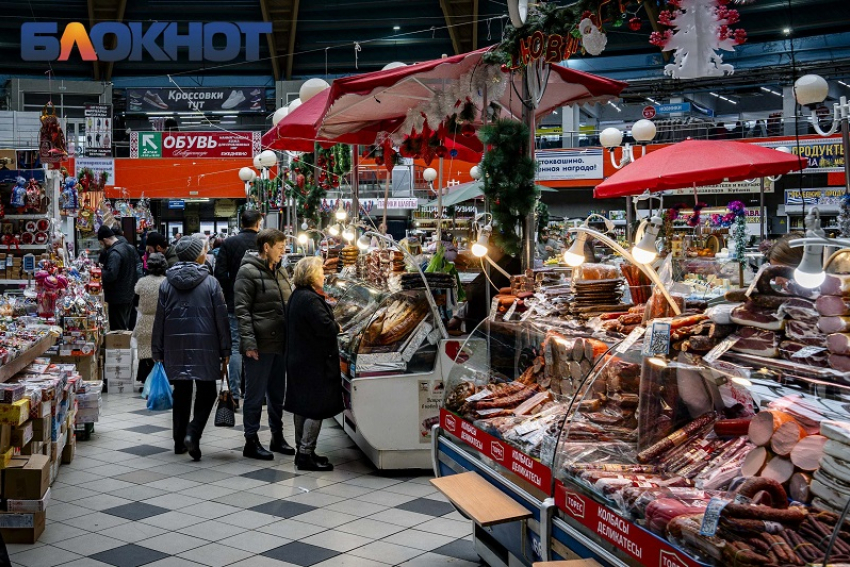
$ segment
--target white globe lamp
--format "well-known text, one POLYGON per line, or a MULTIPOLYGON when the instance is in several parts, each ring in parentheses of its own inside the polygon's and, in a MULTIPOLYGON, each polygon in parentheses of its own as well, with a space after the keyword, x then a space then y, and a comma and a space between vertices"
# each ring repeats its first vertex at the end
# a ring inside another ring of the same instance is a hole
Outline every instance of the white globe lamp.
POLYGON ((426 181, 430 183, 436 180, 438 175, 437 171, 433 168, 428 168, 423 171, 423 177, 426 181))
POLYGON ((330 87, 329 83, 322 79, 318 78, 311 78, 302 84, 299 91, 299 98, 302 104, 306 102, 321 92, 330 87))
POLYGON ((482 177, 482 173, 480 167, 476 165, 471 168, 469 172, 470 176, 476 181, 481 179, 482 177))
POLYGON ((291 113, 296 110, 300 105, 301 107, 302 101, 299 99, 293 99, 288 106, 289 113, 291 113))
POLYGON ((282 107, 277 109, 273 115, 272 120, 273 126, 277 126, 279 122, 283 119, 288 115, 289 111, 288 107, 282 107))
POLYGON ((238 176, 239 175, 240 180, 247 183, 253 181, 256 177, 256 172, 249 167, 244 167, 239 170, 238 176))
POLYGON ((606 148, 614 148, 621 145, 623 138, 623 133, 618 129, 610 126, 602 131, 599 136, 601 145, 606 148))
POLYGON ((261 167, 266 168, 271 168, 277 164, 277 155, 273 151, 269 150, 265 150, 258 155, 261 167))
POLYGON ((638 143, 648 143, 655 138, 657 131, 655 124, 651 121, 646 119, 640 119, 632 126, 632 135, 638 143))
POLYGON ((402 62, 396 61, 387 64, 381 69, 384 70, 389 70, 401 67, 404 67, 408 65, 402 62))
POLYGON ((823 77, 813 74, 809 74, 799 78, 794 85, 795 96, 799 104, 806 106, 816 105, 821 103, 827 98, 829 91, 829 87, 827 82, 823 77))
POLYGON ((262 169, 262 164, 260 160, 260 154, 257 154, 253 159, 253 164, 256 169, 262 169))

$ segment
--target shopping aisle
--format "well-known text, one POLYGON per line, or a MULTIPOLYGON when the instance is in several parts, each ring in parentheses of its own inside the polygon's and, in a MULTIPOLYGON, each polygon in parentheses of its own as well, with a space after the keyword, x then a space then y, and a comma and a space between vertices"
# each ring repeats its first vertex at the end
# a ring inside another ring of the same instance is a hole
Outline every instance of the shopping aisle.
MULTIPOLYGON (((320 566, 327 567, 381 567, 392 564, 413 567, 468 567, 480 564, 470 541, 471 526, 428 483, 429 476, 404 477, 379 475, 345 434, 332 420, 326 423, 317 449, 337 466, 331 473, 298 473, 291 458, 276 455, 276 461, 264 462, 242 458, 242 429, 208 427, 201 443, 204 458, 195 464, 187 455, 173 455, 170 412, 148 413, 137 393, 104 393, 101 417, 91 441, 78 441, 74 463, 62 467, 53 487, 45 531, 36 545, 9 545, 13 565, 27 567, 134 567, 233 566, 257 567, 320 566)), ((265 445, 268 441, 268 431, 260 435, 265 445)), ((292 429, 285 432, 292 444, 292 429)))

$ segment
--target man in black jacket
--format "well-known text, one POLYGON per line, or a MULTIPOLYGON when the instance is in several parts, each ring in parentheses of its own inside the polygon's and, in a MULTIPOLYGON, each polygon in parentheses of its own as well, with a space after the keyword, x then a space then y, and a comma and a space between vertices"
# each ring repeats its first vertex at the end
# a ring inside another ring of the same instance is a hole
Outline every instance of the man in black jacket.
POLYGON ((110 330, 132 330, 131 323, 131 318, 134 305, 134 287, 142 273, 142 263, 136 251, 126 240, 122 241, 117 238, 112 229, 103 225, 98 232, 98 239, 105 250, 102 269, 102 277, 104 298, 108 305, 110 330))
POLYGON ((228 371, 230 388, 234 399, 241 400, 242 356, 240 350, 240 337, 238 321, 234 313, 234 284, 245 253, 249 250, 257 251, 257 236, 262 223, 262 214, 256 209, 246 209, 241 215, 240 220, 241 230, 239 234, 227 238, 221 246, 215 264, 214 274, 224 292, 227 305, 231 334, 232 348, 228 371))
POLYGON ((165 236, 158 232, 151 232, 147 234, 146 245, 146 253, 151 254, 156 252, 164 254, 168 268, 174 266, 178 261, 177 255, 174 246, 169 246, 168 242, 165 236))

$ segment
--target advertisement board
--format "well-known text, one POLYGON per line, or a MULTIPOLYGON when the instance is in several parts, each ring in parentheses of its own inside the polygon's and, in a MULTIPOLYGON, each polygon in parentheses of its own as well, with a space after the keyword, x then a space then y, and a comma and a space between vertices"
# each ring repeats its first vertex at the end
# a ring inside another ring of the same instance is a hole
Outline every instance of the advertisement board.
POLYGON ((131 158, 140 158, 144 159, 163 158, 169 159, 176 158, 252 158, 261 151, 261 132, 132 132, 130 143, 131 158))
POLYGON ((584 148, 580 149, 565 149, 539 150, 535 152, 535 158, 538 163, 538 180, 599 180, 603 178, 603 163, 604 153, 602 148, 584 148))

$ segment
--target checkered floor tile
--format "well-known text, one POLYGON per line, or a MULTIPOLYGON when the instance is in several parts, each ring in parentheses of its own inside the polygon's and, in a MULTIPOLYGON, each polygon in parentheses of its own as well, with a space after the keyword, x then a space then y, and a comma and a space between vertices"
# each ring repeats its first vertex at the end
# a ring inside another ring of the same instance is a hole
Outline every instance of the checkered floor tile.
MULTIPOLYGON (((226 567, 385 567, 392 564, 410 567, 475 567, 482 565, 471 543, 471 525, 428 483, 430 477, 379 473, 332 419, 325 423, 317 449, 337 467, 330 473, 303 473, 295 469, 292 457, 276 455, 274 461, 256 461, 242 458, 243 428, 214 428, 210 422, 201 440, 202 460, 194 463, 187 455, 174 455, 170 412, 149 413, 136 392, 105 393, 103 411, 90 441, 78 441, 76 460, 62 467, 53 488, 46 529, 36 545, 8 545, 14 567, 66 566, 71 567, 226 567)), ((287 418, 286 435, 292 445, 291 417, 287 418)), ((265 446, 270 439, 265 427, 260 436, 265 446)))

